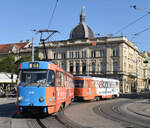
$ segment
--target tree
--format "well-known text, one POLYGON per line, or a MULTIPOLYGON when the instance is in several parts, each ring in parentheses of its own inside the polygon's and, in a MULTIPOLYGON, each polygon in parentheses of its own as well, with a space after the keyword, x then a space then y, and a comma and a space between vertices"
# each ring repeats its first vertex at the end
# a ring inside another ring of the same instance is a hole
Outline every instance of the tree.
POLYGON ((14 54, 8 54, 8 56, 6 58, 2 59, 0 59, 0 72, 6 72, 11 73, 15 73, 15 69, 16 67, 15 63, 15 59, 13 55, 14 54))
MULTIPOLYGON (((5 58, 4 59, 0 58, 0 72, 4 72, 13 73, 17 74, 18 72, 18 70, 20 63, 28 61, 31 61, 32 60, 32 56, 26 55, 23 56, 18 60, 16 62, 13 54, 7 54, 9 55, 5 58)), ((35 60, 39 60, 39 58, 36 54, 35 56, 35 60)))
MULTIPOLYGON (((19 65, 23 62, 32 61, 32 56, 30 55, 23 55, 20 59, 15 62, 16 66, 17 64, 16 69, 16 74, 18 71, 19 65)), ((36 54, 34 57, 35 61, 36 61, 40 60, 38 56, 36 54)))

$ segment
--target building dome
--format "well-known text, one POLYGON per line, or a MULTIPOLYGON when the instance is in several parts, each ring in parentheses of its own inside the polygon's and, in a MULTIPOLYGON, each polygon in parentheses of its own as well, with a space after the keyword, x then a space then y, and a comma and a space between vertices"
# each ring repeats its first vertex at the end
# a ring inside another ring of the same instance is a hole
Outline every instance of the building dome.
POLYGON ((84 7, 83 5, 80 17, 80 23, 71 31, 70 35, 70 39, 83 39, 87 38, 90 39, 94 38, 94 35, 92 30, 85 22, 85 18, 84 7))

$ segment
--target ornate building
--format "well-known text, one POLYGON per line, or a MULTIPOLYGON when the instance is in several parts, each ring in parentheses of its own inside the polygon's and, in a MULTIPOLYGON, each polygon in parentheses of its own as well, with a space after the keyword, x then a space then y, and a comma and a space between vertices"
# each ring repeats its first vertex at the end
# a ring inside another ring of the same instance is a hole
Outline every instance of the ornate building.
POLYGON ((144 52, 144 54, 146 58, 144 62, 145 64, 145 71, 146 85, 146 89, 149 90, 150 90, 150 53, 146 52, 144 52))
MULTIPOLYGON (((145 87, 144 68, 144 64, 143 62, 145 58, 138 50, 138 48, 131 42, 126 38, 122 36, 118 37, 103 37, 95 38, 92 29, 87 25, 85 21, 85 17, 84 8, 82 7, 79 24, 71 31, 70 35, 70 39, 61 41, 55 41, 46 43, 46 48, 48 52, 48 58, 52 60, 68 72, 72 73, 74 75, 87 75, 99 77, 115 78, 119 80, 120 80, 120 91, 124 93, 128 92, 139 91, 143 90, 145 87)), ((39 56, 41 59, 45 58, 44 54, 43 47, 41 44, 39 47, 39 56)))

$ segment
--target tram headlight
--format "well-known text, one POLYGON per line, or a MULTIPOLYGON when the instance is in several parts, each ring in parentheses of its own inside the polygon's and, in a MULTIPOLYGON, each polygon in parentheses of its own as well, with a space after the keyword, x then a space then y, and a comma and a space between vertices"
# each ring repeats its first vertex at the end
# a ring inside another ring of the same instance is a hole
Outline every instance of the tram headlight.
POLYGON ((22 99, 22 97, 20 95, 18 98, 18 101, 21 101, 22 99))
POLYGON ((39 100, 41 102, 45 101, 44 100, 44 97, 40 97, 39 100))

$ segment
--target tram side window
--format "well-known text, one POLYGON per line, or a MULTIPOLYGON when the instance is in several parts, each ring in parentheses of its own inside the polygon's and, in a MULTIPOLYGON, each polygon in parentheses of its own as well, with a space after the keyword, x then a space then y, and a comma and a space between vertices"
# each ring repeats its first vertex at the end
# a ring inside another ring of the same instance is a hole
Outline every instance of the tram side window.
POLYGON ((83 85, 84 81, 82 80, 75 80, 74 82, 75 88, 83 88, 83 85))
POLYGON ((64 74, 64 83, 63 84, 65 88, 66 86, 66 74, 64 74))
POLYGON ((72 78, 71 77, 72 88, 74 88, 74 83, 72 78))
POLYGON ((65 86, 67 89, 68 85, 68 78, 66 74, 66 79, 65 86))
POLYGON ((70 88, 72 88, 72 80, 70 76, 70 88))
POLYGON ((73 81, 71 77, 70 76, 70 81, 71 85, 70 88, 73 88, 73 81))
POLYGON ((71 84, 70 77, 68 75, 68 88, 70 88, 71 84))
POLYGON ((55 86, 55 73, 53 71, 49 71, 48 76, 48 82, 49 86, 55 86))
POLYGON ((61 86, 61 73, 57 71, 56 72, 57 77, 56 80, 56 86, 59 87, 61 86))
POLYGON ((68 82, 69 84, 68 76, 67 74, 66 77, 66 88, 68 88, 68 82))
POLYGON ((64 73, 61 73, 61 84, 63 85, 60 85, 64 87, 64 73))

